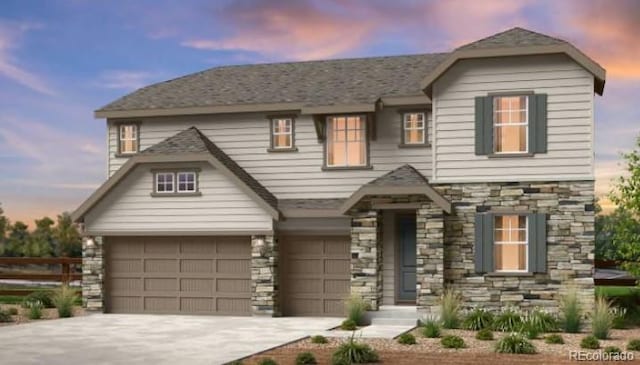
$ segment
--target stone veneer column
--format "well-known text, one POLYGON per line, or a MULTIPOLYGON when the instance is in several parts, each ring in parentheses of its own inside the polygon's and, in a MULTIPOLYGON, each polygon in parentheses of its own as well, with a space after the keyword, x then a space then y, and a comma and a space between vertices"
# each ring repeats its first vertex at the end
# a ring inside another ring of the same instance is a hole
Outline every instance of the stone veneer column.
POLYGON ((273 235, 256 235, 251 237, 251 282, 252 290, 251 297, 252 315, 259 315, 276 316, 280 315, 278 288, 278 265, 279 255, 277 242, 273 235))
POLYGON ((103 241, 103 237, 82 237, 82 249, 83 253, 82 262, 82 291, 83 307, 90 311, 95 311, 104 312, 104 268, 103 241))
POLYGON ((370 304, 371 310, 377 310, 382 301, 382 280, 381 215, 376 211, 366 211, 362 212, 352 212, 351 233, 351 293, 359 295, 370 304))
POLYGON ((443 211, 432 202, 428 202, 421 205, 416 214, 417 230, 416 228, 417 239, 416 243, 417 249, 417 265, 416 269, 417 291, 417 304, 420 311, 428 314, 440 312, 438 301, 444 289, 444 222, 443 211))

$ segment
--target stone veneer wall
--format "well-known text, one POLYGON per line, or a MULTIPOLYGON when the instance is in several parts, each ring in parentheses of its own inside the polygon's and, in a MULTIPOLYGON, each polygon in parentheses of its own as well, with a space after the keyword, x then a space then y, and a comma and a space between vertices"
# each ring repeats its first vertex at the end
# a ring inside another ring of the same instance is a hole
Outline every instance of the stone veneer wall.
POLYGON ((104 272, 103 237, 82 237, 82 250, 83 254, 82 263, 82 291, 83 307, 90 311, 95 311, 104 312, 104 272), (91 238, 93 245, 87 244, 91 238))
POLYGON ((417 293, 417 306, 426 314, 439 313, 439 306, 438 302, 444 288, 444 211, 433 202, 427 202, 422 204, 416 213, 416 231, 417 265, 416 269, 417 293))
POLYGON ((382 302, 382 258, 381 215, 376 211, 357 211, 351 213, 352 218, 351 237, 351 293, 360 295, 370 304, 371 310, 378 310, 379 306, 382 302))
POLYGON ((455 213, 445 217, 445 242, 444 263, 445 285, 461 292, 466 307, 480 306, 490 309, 496 309, 511 304, 524 308, 539 306, 557 312, 559 294, 575 286, 586 309, 591 310, 594 300, 593 266, 595 237, 594 232, 594 184, 590 181, 573 181, 569 182, 457 184, 433 186, 454 204, 455 213), (476 274, 474 267, 474 218, 477 212, 488 211, 514 211, 547 213, 547 272, 533 275, 497 276, 476 274))
POLYGON ((251 298, 252 311, 253 315, 258 315, 277 316, 281 315, 279 305, 278 280, 278 268, 279 252, 277 242, 273 235, 259 235, 255 236, 251 236, 251 282, 252 291, 251 298))

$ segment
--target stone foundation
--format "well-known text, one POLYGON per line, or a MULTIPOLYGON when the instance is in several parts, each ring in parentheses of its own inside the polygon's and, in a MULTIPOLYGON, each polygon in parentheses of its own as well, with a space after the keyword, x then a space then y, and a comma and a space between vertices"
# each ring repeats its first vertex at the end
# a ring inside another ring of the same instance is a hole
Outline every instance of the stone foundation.
POLYGON ((82 264, 82 293, 83 307, 90 311, 104 312, 104 266, 103 241, 103 237, 82 237, 82 249, 83 253, 82 264))
POLYGON ((444 268, 445 286, 461 292, 466 308, 479 306, 496 310, 507 305, 514 305, 525 309, 538 306, 557 312, 559 295, 570 287, 576 287, 585 309, 591 312, 594 302, 593 265, 595 242, 594 229, 594 183, 589 181, 568 182, 457 184, 433 186, 454 204, 455 213, 444 218, 445 233, 444 268), (474 264, 474 221, 476 212, 522 211, 547 214, 547 273, 516 275, 476 274, 474 264))
POLYGON ((361 295, 363 299, 368 302, 372 310, 378 310, 379 306, 382 302, 382 258, 381 215, 376 211, 364 211, 360 212, 352 212, 351 243, 351 293, 361 295))
POLYGON ((279 254, 277 242, 273 235, 260 235, 251 237, 251 285, 252 289, 251 300, 252 311, 253 315, 277 316, 281 315, 279 306, 278 279, 278 266, 279 254))

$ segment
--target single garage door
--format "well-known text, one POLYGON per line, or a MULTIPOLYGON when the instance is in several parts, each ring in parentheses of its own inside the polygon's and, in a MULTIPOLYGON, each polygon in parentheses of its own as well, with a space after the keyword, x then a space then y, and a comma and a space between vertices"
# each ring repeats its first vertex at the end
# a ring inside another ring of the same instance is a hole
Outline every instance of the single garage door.
POLYGON ((350 238, 341 236, 329 236, 325 237, 309 236, 286 236, 279 239, 281 254, 282 311, 284 315, 295 316, 343 316, 345 312, 344 301, 350 292, 350 238))
POLYGON ((108 237, 106 241, 106 272, 107 310, 114 313, 167 313, 249 315, 251 311, 250 237, 108 237))

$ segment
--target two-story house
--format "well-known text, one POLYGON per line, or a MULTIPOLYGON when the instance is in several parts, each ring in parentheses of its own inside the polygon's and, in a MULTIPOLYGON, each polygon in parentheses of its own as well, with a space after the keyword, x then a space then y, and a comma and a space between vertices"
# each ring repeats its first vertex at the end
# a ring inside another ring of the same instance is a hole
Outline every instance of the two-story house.
POLYGON ((561 291, 576 286, 587 306, 593 301, 594 199, 594 94, 603 94, 605 70, 568 42, 517 27, 444 53, 219 67, 139 89, 96 111, 96 118, 106 118, 108 146, 108 180, 78 208, 72 217, 83 226, 84 259, 83 296, 88 309, 118 312, 302 315, 343 315, 343 300, 353 292, 362 295, 375 310, 383 305, 412 305, 427 313, 437 310, 438 297, 448 287, 461 293, 466 307, 539 306, 556 310, 561 291))

